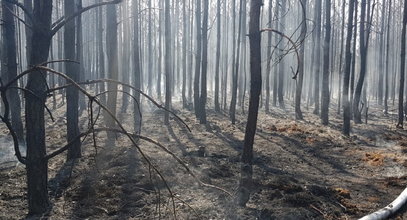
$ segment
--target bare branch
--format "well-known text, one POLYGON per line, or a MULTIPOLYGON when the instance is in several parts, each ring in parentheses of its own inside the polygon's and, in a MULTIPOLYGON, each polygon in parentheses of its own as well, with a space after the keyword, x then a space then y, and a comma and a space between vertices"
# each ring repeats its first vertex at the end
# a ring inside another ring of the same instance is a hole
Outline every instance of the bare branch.
POLYGON ((15 5, 22 9, 28 18, 32 21, 33 21, 32 12, 27 9, 24 5, 16 0, 3 0, 7 2, 15 5))
POLYGON ((52 27, 51 36, 58 32, 65 24, 73 19, 78 16, 87 11, 96 7, 105 6, 103 5, 117 4, 122 2, 122 0, 111 0, 113 1, 97 3, 83 8, 79 11, 76 12, 70 16, 66 18, 64 17, 62 17, 52 24, 52 27))
POLYGON ((289 37, 283 33, 277 30, 270 28, 267 28, 260 30, 260 32, 264 32, 269 31, 277 34, 288 40, 293 46, 293 48, 297 57, 298 64, 297 67, 296 71, 293 76, 292 79, 297 79, 297 77, 299 73, 299 67, 300 62, 299 53, 295 42, 289 37))
MULTIPOLYGON (((172 114, 177 120, 181 121, 184 126, 191 132, 191 130, 187 124, 177 115, 175 113, 156 102, 154 99, 139 89, 135 88, 135 87, 130 85, 130 84, 123 83, 119 81, 108 79, 100 79, 98 80, 91 80, 91 81, 76 83, 79 85, 89 85, 99 83, 113 83, 124 86, 130 88, 134 91, 139 93, 145 97, 150 101, 157 107, 166 111, 172 114)), ((60 87, 57 87, 49 90, 48 92, 52 92, 58 90, 59 90, 72 86, 71 84, 67 84, 60 87)))
POLYGON ((21 18, 16 14, 8 7, 6 7, 9 12, 10 13, 18 20, 21 22, 27 27, 32 30, 33 29, 32 26, 25 22, 25 20, 21 18))

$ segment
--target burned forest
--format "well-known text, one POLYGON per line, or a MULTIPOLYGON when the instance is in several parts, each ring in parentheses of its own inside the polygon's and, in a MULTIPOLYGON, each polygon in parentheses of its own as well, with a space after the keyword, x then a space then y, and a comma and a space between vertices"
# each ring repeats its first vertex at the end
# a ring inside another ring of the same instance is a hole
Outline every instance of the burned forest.
POLYGON ((364 220, 407 219, 407 105, 406 62, 407 0, 0 0, 0 219, 296 219, 360 219, 364 220))

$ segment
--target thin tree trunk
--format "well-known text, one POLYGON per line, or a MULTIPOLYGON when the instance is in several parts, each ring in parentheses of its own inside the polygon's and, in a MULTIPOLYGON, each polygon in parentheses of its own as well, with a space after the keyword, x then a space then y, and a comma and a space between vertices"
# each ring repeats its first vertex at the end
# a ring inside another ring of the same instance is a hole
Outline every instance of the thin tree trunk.
POLYGON ((349 3, 348 17, 347 28, 347 34, 345 48, 345 68, 342 94, 343 92, 342 100, 343 98, 343 134, 349 137, 350 133, 351 108, 350 104, 349 95, 349 86, 351 67, 351 44, 352 36, 353 20, 353 16, 355 5, 355 0, 351 0, 349 3))
POLYGON ((203 13, 202 35, 202 50, 203 48, 202 55, 202 65, 201 80, 201 84, 200 103, 199 105, 200 109, 199 113, 200 123, 202 124, 206 124, 207 122, 206 115, 206 111, 207 89, 207 80, 208 52, 208 22, 209 0, 203 0, 204 8, 203 7, 204 15, 203 13))
POLYGON ((304 67, 305 45, 305 40, 307 30, 306 13, 306 8, 307 0, 301 0, 300 4, 302 5, 302 21, 300 38, 302 42, 300 46, 299 53, 300 53, 299 64, 299 69, 298 80, 296 85, 295 102, 295 116, 297 120, 302 120, 303 118, 302 112, 301 109, 301 102, 302 90, 304 78, 304 67))
POLYGON ((361 123, 361 114, 362 110, 360 108, 360 103, 365 76, 366 72, 367 62, 367 50, 366 25, 365 23, 366 19, 366 0, 362 0, 361 3, 361 15, 359 45, 360 45, 361 61, 360 72, 359 77, 355 91, 354 98, 353 107, 353 111, 354 119, 355 123, 361 123))
MULTIPOLYGON (((15 12, 15 6, 2 0, 2 7, 3 33, 3 47, 5 51, 2 57, 3 61, 5 65, 2 70, 4 79, 3 83, 7 83, 9 81, 13 79, 17 76, 17 58, 16 51, 17 49, 15 21, 13 13, 15 12)), ((20 142, 24 142, 24 131, 23 124, 21 118, 21 112, 20 97, 17 89, 12 88, 7 91, 7 97, 9 102, 11 114, 11 122, 14 130, 20 142)), ((16 87, 17 85, 17 81, 11 86, 16 87)))
POLYGON ((321 63, 320 65, 321 59, 321 30, 322 4, 322 0, 316 0, 316 6, 314 12, 314 20, 316 21, 315 28, 315 38, 316 44, 314 49, 316 54, 315 57, 314 64, 313 64, 315 69, 314 82, 314 97, 315 107, 313 113, 317 115, 319 114, 320 108, 320 71, 321 63))
POLYGON ((185 0, 183 3, 183 29, 182 52, 183 50, 182 59, 182 69, 183 71, 182 76, 183 74, 182 81, 182 98, 183 108, 186 108, 187 106, 186 89, 186 85, 187 61, 187 51, 188 31, 189 28, 187 22, 188 18, 186 12, 186 6, 187 2, 185 0))
MULTIPOLYGON (((67 142, 75 141, 71 148, 68 149, 67 160, 75 159, 81 157, 81 143, 79 139, 75 140, 79 133, 78 119, 79 115, 78 109, 79 105, 79 93, 76 87, 68 87, 66 90, 67 96, 66 94, 67 102, 66 108, 67 114, 67 142)), ((76 48, 75 39, 76 35, 75 20, 73 20, 64 25, 64 51, 65 59, 71 60, 75 60, 77 59, 75 48, 76 48)), ((65 62, 65 69, 68 76, 72 79, 77 82, 79 81, 79 65, 75 63, 71 62, 65 62)), ((75 13, 75 2, 71 0, 64 0, 64 13, 67 18, 75 13)))
POLYGON ((327 0, 325 3, 325 31, 326 29, 325 35, 324 46, 323 44, 324 49, 324 53, 323 74, 322 90, 321 115, 321 121, 323 125, 328 125, 329 121, 329 105, 330 101, 329 82, 330 68, 329 70, 330 55, 330 51, 331 29, 331 0, 327 0))
POLYGON ((195 114, 196 118, 199 118, 199 109, 200 111, 199 103, 200 105, 199 99, 200 95, 199 91, 199 82, 201 70, 201 58, 202 54, 201 53, 202 43, 202 39, 201 18, 201 0, 196 0, 196 15, 195 13, 196 19, 196 47, 195 52, 196 50, 195 68, 194 87, 194 104, 195 114))
MULTIPOLYGON (((137 89, 141 89, 141 65, 139 39, 139 0, 135 0, 133 3, 133 8, 134 24, 133 30, 134 34, 133 57, 133 64, 134 69, 133 86, 137 89)), ((135 100, 133 105, 134 117, 134 129, 136 133, 141 131, 141 125, 140 127, 141 119, 141 111, 140 94, 139 92, 135 92, 134 97, 135 95, 135 100)))
POLYGON ((391 13, 392 5, 392 0, 389 1, 388 21, 387 25, 386 48, 386 61, 385 80, 385 88, 384 107, 384 114, 388 114, 388 107, 389 89, 389 75, 390 67, 389 69, 390 61, 389 51, 390 49, 390 35, 391 25, 390 27, 391 22, 392 12, 391 13))
MULTIPOLYGON (((265 73, 266 77, 265 88, 266 86, 265 109, 266 113, 269 113, 270 111, 270 83, 271 67, 272 55, 271 51, 272 43, 272 32, 268 32, 267 49, 267 58, 266 71, 265 73)), ((272 0, 269 0, 268 16, 269 28, 272 28, 272 23, 273 19, 272 14, 272 0)))
MULTIPOLYGON (((285 64, 283 60, 280 60, 279 65, 278 87, 278 97, 279 107, 283 109, 285 109, 284 98, 284 89, 285 79, 284 81, 285 75, 285 64)), ((285 27, 286 23, 285 15, 281 17, 280 30, 281 31, 283 31, 285 27)), ((286 13, 286 0, 283 0, 282 3, 281 10, 281 14, 286 13)), ((283 55, 283 51, 279 50, 279 57, 280 59, 283 55)), ((282 41, 281 39, 280 42, 282 41)))
POLYGON ((398 105, 399 109, 398 118, 398 122, 397 127, 402 128, 403 128, 404 114, 404 110, 403 106, 404 102, 404 94, 405 72, 406 46, 406 36, 407 16, 407 0, 404 0, 403 22, 402 25, 401 46, 401 53, 400 58, 401 56, 400 65, 400 75, 399 96, 399 103, 398 105))
MULTIPOLYGON (((171 102, 171 78, 172 74, 171 67, 171 39, 170 10, 171 6, 169 0, 165 0, 165 7, 164 11, 165 15, 165 76, 166 76, 165 80, 166 84, 165 103, 165 107, 170 110, 171 102)), ((169 126, 169 113, 167 110, 165 113, 164 119, 164 123, 169 126)))
POLYGON ((215 107, 215 111, 220 112, 219 93, 219 79, 220 61, 221 41, 222 38, 221 33, 221 0, 217 0, 217 34, 216 55, 215 74, 215 103, 214 101, 215 107))
POLYGON ((239 75, 240 55, 241 38, 242 24, 242 11, 243 3, 242 5, 243 0, 240 0, 239 20, 237 21, 239 22, 238 31, 237 45, 236 52, 236 57, 233 64, 234 66, 232 73, 232 94, 230 106, 229 111, 229 116, 233 125, 236 121, 236 107, 237 99, 238 79, 239 75))
POLYGON ((262 1, 260 0, 251 0, 249 28, 250 52, 250 63, 251 79, 249 107, 249 113, 246 126, 242 159, 241 175, 238 193, 238 201, 239 205, 244 206, 248 201, 250 197, 250 190, 252 183, 253 167, 252 169, 253 159, 253 146, 257 123, 259 102, 262 84, 261 71, 261 36, 259 28, 260 26, 260 12, 262 1))

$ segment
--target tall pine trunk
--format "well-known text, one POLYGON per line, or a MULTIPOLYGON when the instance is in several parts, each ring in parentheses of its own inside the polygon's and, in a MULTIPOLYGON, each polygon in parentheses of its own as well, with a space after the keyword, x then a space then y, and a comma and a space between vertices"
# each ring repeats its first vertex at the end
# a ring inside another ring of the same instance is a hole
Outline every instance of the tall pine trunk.
MULTIPOLYGON (((165 0, 165 7, 164 11, 165 15, 165 77, 166 90, 165 95, 165 107, 170 110, 171 102, 171 78, 172 74, 171 67, 171 31, 170 14, 170 10, 171 6, 169 0, 165 0)), ((169 126, 169 112, 166 111, 164 117, 164 123, 169 126)))
POLYGON ((261 0, 251 0, 250 13, 249 30, 250 52, 250 71, 251 77, 250 88, 249 113, 246 126, 243 150, 242 157, 241 174, 238 193, 238 201, 239 205, 244 206, 248 201, 250 197, 250 190, 252 183, 252 178, 253 170, 252 166, 253 162, 253 147, 256 130, 258 114, 259 103, 262 84, 261 67, 261 36, 259 28, 260 28, 260 13, 262 2, 261 0))
POLYGON ((321 113, 321 121, 323 125, 328 125, 329 121, 329 107, 330 99, 329 82, 330 68, 329 70, 330 55, 330 51, 331 29, 331 0, 327 0, 325 3, 325 37, 323 46, 324 52, 323 72, 322 87, 321 113))
POLYGON ((206 116, 206 111, 207 89, 207 77, 208 55, 208 22, 209 0, 203 0, 204 7, 203 10, 203 15, 202 36, 202 62, 201 83, 200 102, 199 106, 200 108, 199 115, 200 123, 205 125, 207 121, 206 116))
POLYGON ((399 98, 398 111, 399 109, 398 118, 398 122, 397 127, 402 128, 403 128, 404 114, 404 96, 405 72, 406 46, 406 37, 407 17, 407 0, 404 0, 403 22, 402 27, 401 46, 401 50, 400 57, 401 57, 400 64, 400 77, 399 94, 399 98))
MULTIPOLYGON (((77 88, 71 86, 66 89, 67 96, 66 94, 67 103, 66 107, 67 115, 67 142, 75 141, 71 148, 68 149, 67 159, 69 160, 81 157, 81 144, 80 140, 75 138, 79 135, 79 130, 78 121, 79 113, 78 109, 79 105, 79 93, 77 88)), ((79 51, 75 51, 76 45, 76 33, 75 20, 70 20, 64 27, 64 51, 65 59, 72 60, 76 60, 77 57, 76 54, 79 51)), ((72 79, 77 82, 79 81, 79 73, 80 69, 78 64, 71 62, 65 62, 65 68, 66 74, 72 79)), ((68 17, 75 13, 75 2, 71 0, 64 0, 64 14, 68 17)))
MULTIPOLYGON (((17 57, 16 53, 17 51, 16 32, 15 21, 13 13, 15 12, 15 6, 2 0, 2 18, 4 22, 2 26, 3 30, 3 42, 2 48, 4 48, 2 59, 4 59, 5 65, 4 69, 2 69, 3 79, 3 83, 6 83, 11 80, 17 76, 17 57)), ((23 126, 21 118, 21 112, 20 97, 17 89, 12 88, 7 91, 7 97, 9 102, 11 114, 11 122, 13 127, 20 142, 24 142, 24 135, 23 126)), ((11 86, 16 87, 17 85, 17 81, 11 86)))
POLYGON ((343 134, 347 136, 351 135, 350 134, 351 107, 350 105, 349 94, 350 73, 351 71, 351 44, 352 36, 353 20, 353 16, 355 5, 355 0, 351 0, 349 3, 348 17, 347 28, 347 33, 345 47, 345 67, 343 77, 344 78, 343 83, 342 97, 343 101, 343 134))
POLYGON ((199 102, 200 94, 199 85, 201 69, 201 59, 202 53, 201 55, 202 42, 202 38, 201 17, 201 0, 196 0, 196 9, 195 13, 196 21, 196 51, 195 67, 194 88, 194 104, 195 114, 196 118, 199 118, 199 114, 200 106, 199 108, 200 100, 199 102))
POLYGON ((215 111, 220 112, 219 92, 219 83, 220 61, 221 41, 222 37, 221 32, 221 0, 217 0, 217 35, 216 54, 215 74, 215 95, 214 93, 215 98, 214 102, 215 106, 215 111))
MULTIPOLYGON (((46 212, 50 206, 48 195, 48 170, 47 161, 43 158, 46 154, 44 108, 47 95, 46 93, 47 87, 44 73, 40 71, 35 71, 29 74, 26 88, 33 93, 25 92, 25 108, 27 155, 27 179, 29 215, 37 215, 46 212)), ((33 24, 31 42, 30 66, 34 66, 46 62, 48 58, 51 40, 51 28, 52 0, 46 0, 42 1, 35 1, 33 9, 33 24)))
POLYGON ((297 120, 302 120, 303 118, 302 112, 301 109, 301 100, 302 92, 304 77, 304 69, 305 63, 304 65, 305 47, 306 38, 305 40, 307 30, 306 13, 306 8, 307 0, 301 0, 300 4, 302 5, 302 21, 300 38, 302 42, 300 46, 299 56, 299 69, 298 80, 296 85, 295 102, 295 116, 297 120))

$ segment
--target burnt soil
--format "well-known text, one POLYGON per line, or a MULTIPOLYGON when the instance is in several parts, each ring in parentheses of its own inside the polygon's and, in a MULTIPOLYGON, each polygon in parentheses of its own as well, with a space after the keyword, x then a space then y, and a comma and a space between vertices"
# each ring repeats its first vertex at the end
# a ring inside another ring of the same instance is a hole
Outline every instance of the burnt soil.
MULTIPOLYGON (((371 107, 368 124, 352 125, 353 129, 351 137, 341 135, 341 117, 331 108, 330 126, 321 126, 319 118, 310 111, 304 110, 304 121, 295 121, 292 109, 285 111, 274 107, 268 115, 261 109, 254 147, 253 181, 251 198, 245 207, 239 207, 235 201, 235 194, 240 178, 240 156, 243 147, 245 115, 239 111, 236 125, 231 124, 226 113, 208 112, 208 125, 200 125, 191 111, 181 109, 179 103, 174 105, 174 111, 191 127, 191 132, 181 123, 173 118, 168 127, 163 124, 163 111, 146 105, 144 109, 142 134, 159 142, 184 161, 197 179, 183 168, 172 156, 153 144, 139 140, 137 145, 150 159, 152 166, 148 165, 140 153, 124 135, 118 135, 114 143, 107 142, 105 132, 96 136, 97 147, 93 145, 93 140, 90 135, 83 143, 83 157, 75 162, 65 163, 65 153, 49 161, 49 190, 52 207, 46 217, 52 219, 250 219, 355 219, 385 206, 397 197, 407 184, 407 140, 406 131, 395 128, 396 114, 384 115, 378 107, 371 107), (162 181, 154 171, 153 166, 157 168, 167 182, 162 181), (198 180, 217 187, 201 185, 198 180), (171 189, 173 200, 167 188, 171 189), (220 189, 228 191, 229 195, 220 189)), ((25 167, 13 162, 3 162, 0 166, 0 219, 24 219, 27 213, 25 167)), ((65 144, 65 121, 63 117, 64 105, 56 109, 55 123, 47 119, 47 135, 48 152, 52 152, 65 144)), ((127 129, 132 130, 131 115, 130 111, 119 114, 127 129)), ((82 115, 81 129, 85 130, 88 125, 86 110, 82 115)), ((7 131, 2 124, 1 138, 8 140, 7 131)), ((407 214, 399 213, 393 217, 397 219, 407 218, 407 214)))

